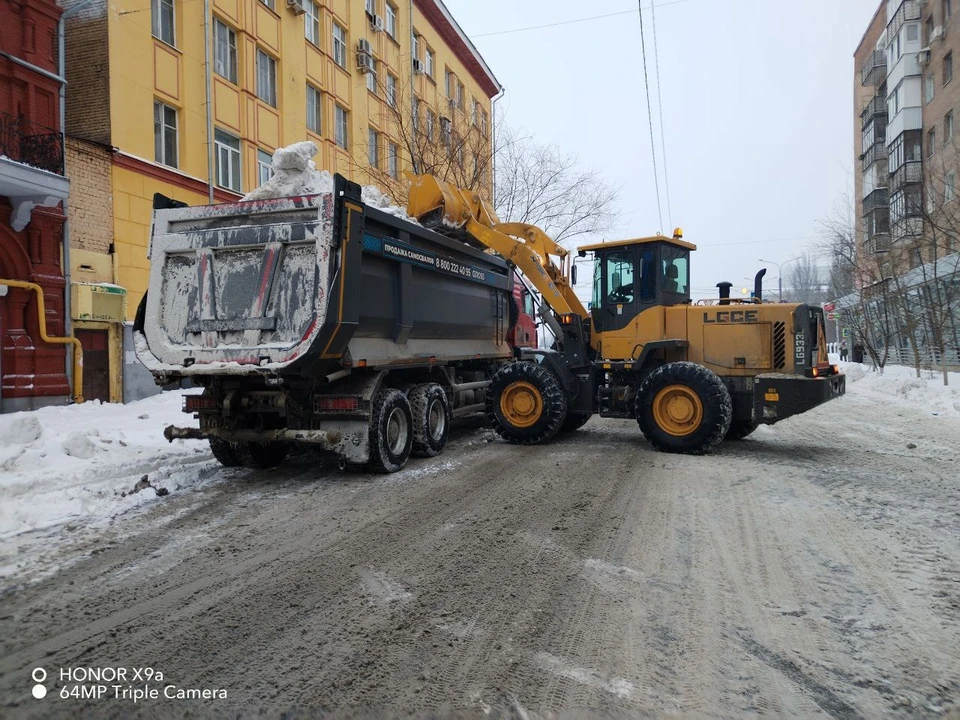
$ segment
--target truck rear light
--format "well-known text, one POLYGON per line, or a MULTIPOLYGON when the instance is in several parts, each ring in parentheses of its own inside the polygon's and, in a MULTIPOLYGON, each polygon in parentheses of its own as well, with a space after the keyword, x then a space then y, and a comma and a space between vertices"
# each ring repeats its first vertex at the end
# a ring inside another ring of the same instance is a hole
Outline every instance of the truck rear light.
POLYGON ((204 411, 211 411, 217 409, 217 402, 215 397, 203 395, 186 395, 184 398, 183 411, 187 413, 194 413, 204 411))
POLYGON ((816 368, 809 368, 806 373, 808 377, 815 378, 819 377, 820 373, 820 371, 816 368))
POLYGON ((340 397, 325 396, 315 399, 315 407, 317 411, 355 411, 359 409, 360 405, 360 398, 355 396, 340 397))

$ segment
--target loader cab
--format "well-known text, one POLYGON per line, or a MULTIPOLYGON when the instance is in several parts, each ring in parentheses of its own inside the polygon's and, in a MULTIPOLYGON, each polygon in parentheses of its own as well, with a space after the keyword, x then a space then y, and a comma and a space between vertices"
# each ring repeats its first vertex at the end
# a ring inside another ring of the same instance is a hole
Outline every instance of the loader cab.
POLYGON ((578 248, 581 256, 594 252, 594 272, 591 311, 595 330, 603 332, 625 328, 638 314, 651 307, 690 303, 690 252, 696 247, 676 237, 654 236, 654 237, 589 245, 578 248))

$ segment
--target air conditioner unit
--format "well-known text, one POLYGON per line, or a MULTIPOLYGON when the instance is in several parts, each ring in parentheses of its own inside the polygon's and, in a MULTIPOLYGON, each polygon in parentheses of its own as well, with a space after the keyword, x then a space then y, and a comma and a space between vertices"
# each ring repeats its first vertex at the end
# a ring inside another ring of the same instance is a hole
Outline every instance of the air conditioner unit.
POLYGON ((931 58, 931 52, 930 48, 924 48, 917 54, 917 58, 918 62, 921 66, 925 66, 930 62, 931 58))
POLYGON ((931 36, 932 41, 940 40, 944 40, 945 31, 943 26, 936 26, 933 30, 931 36))
POLYGON ((384 29, 384 24, 382 16, 376 15, 371 19, 371 26, 375 32, 382 32, 384 29))
POLYGON ((373 57, 370 54, 362 52, 358 52, 357 61, 358 70, 365 74, 375 72, 374 61, 373 57))
POLYGON ((425 66, 423 62, 417 59, 413 59, 413 69, 415 73, 425 73, 425 66))
POLYGON ((372 55, 372 47, 369 41, 365 38, 361 38, 358 43, 358 52, 363 54, 372 55))
POLYGON ((287 0, 287 7, 296 14, 299 15, 306 13, 306 9, 303 3, 303 0, 287 0))

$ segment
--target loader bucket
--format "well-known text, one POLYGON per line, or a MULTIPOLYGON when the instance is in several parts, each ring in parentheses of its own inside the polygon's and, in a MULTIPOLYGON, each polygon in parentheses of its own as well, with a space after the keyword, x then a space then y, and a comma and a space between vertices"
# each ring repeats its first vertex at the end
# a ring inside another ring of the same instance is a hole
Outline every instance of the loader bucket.
POLYGON ((490 226, 499 222, 495 214, 477 194, 470 190, 462 190, 431 175, 415 175, 407 173, 410 185, 407 214, 415 218, 426 227, 435 228, 442 225, 450 229, 461 229, 472 218, 486 225, 490 226))

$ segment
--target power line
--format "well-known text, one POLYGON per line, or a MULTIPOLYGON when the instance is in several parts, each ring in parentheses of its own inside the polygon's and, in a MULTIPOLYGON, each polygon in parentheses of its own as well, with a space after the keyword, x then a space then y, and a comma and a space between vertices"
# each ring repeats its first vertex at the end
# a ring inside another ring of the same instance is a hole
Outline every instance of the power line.
MULTIPOLYGON (((613 17, 627 15, 632 15, 636 11, 630 10, 581 18, 534 26, 525 27, 480 34, 473 34, 469 36, 472 38, 477 38, 524 32, 565 25, 580 23, 613 17)), ((668 2, 662 2, 661 6, 674 5, 687 2, 691 0, 672 0, 668 2)))
POLYGON ((665 148, 665 135, 662 108, 662 100, 659 67, 659 58, 655 14, 655 0, 651 0, 651 8, 654 48, 657 88, 657 96, 660 125, 661 143, 661 154, 663 163, 665 186, 665 190, 668 213, 668 221, 672 228, 672 212, 670 195, 666 153, 665 148))
POLYGON ((643 10, 642 3, 638 0, 639 22, 640 24, 644 79, 647 105, 653 167, 659 222, 659 226, 661 230, 664 228, 662 220, 662 212, 659 185, 659 179, 657 170, 654 134, 647 67, 645 48, 645 38, 643 24, 643 10))

